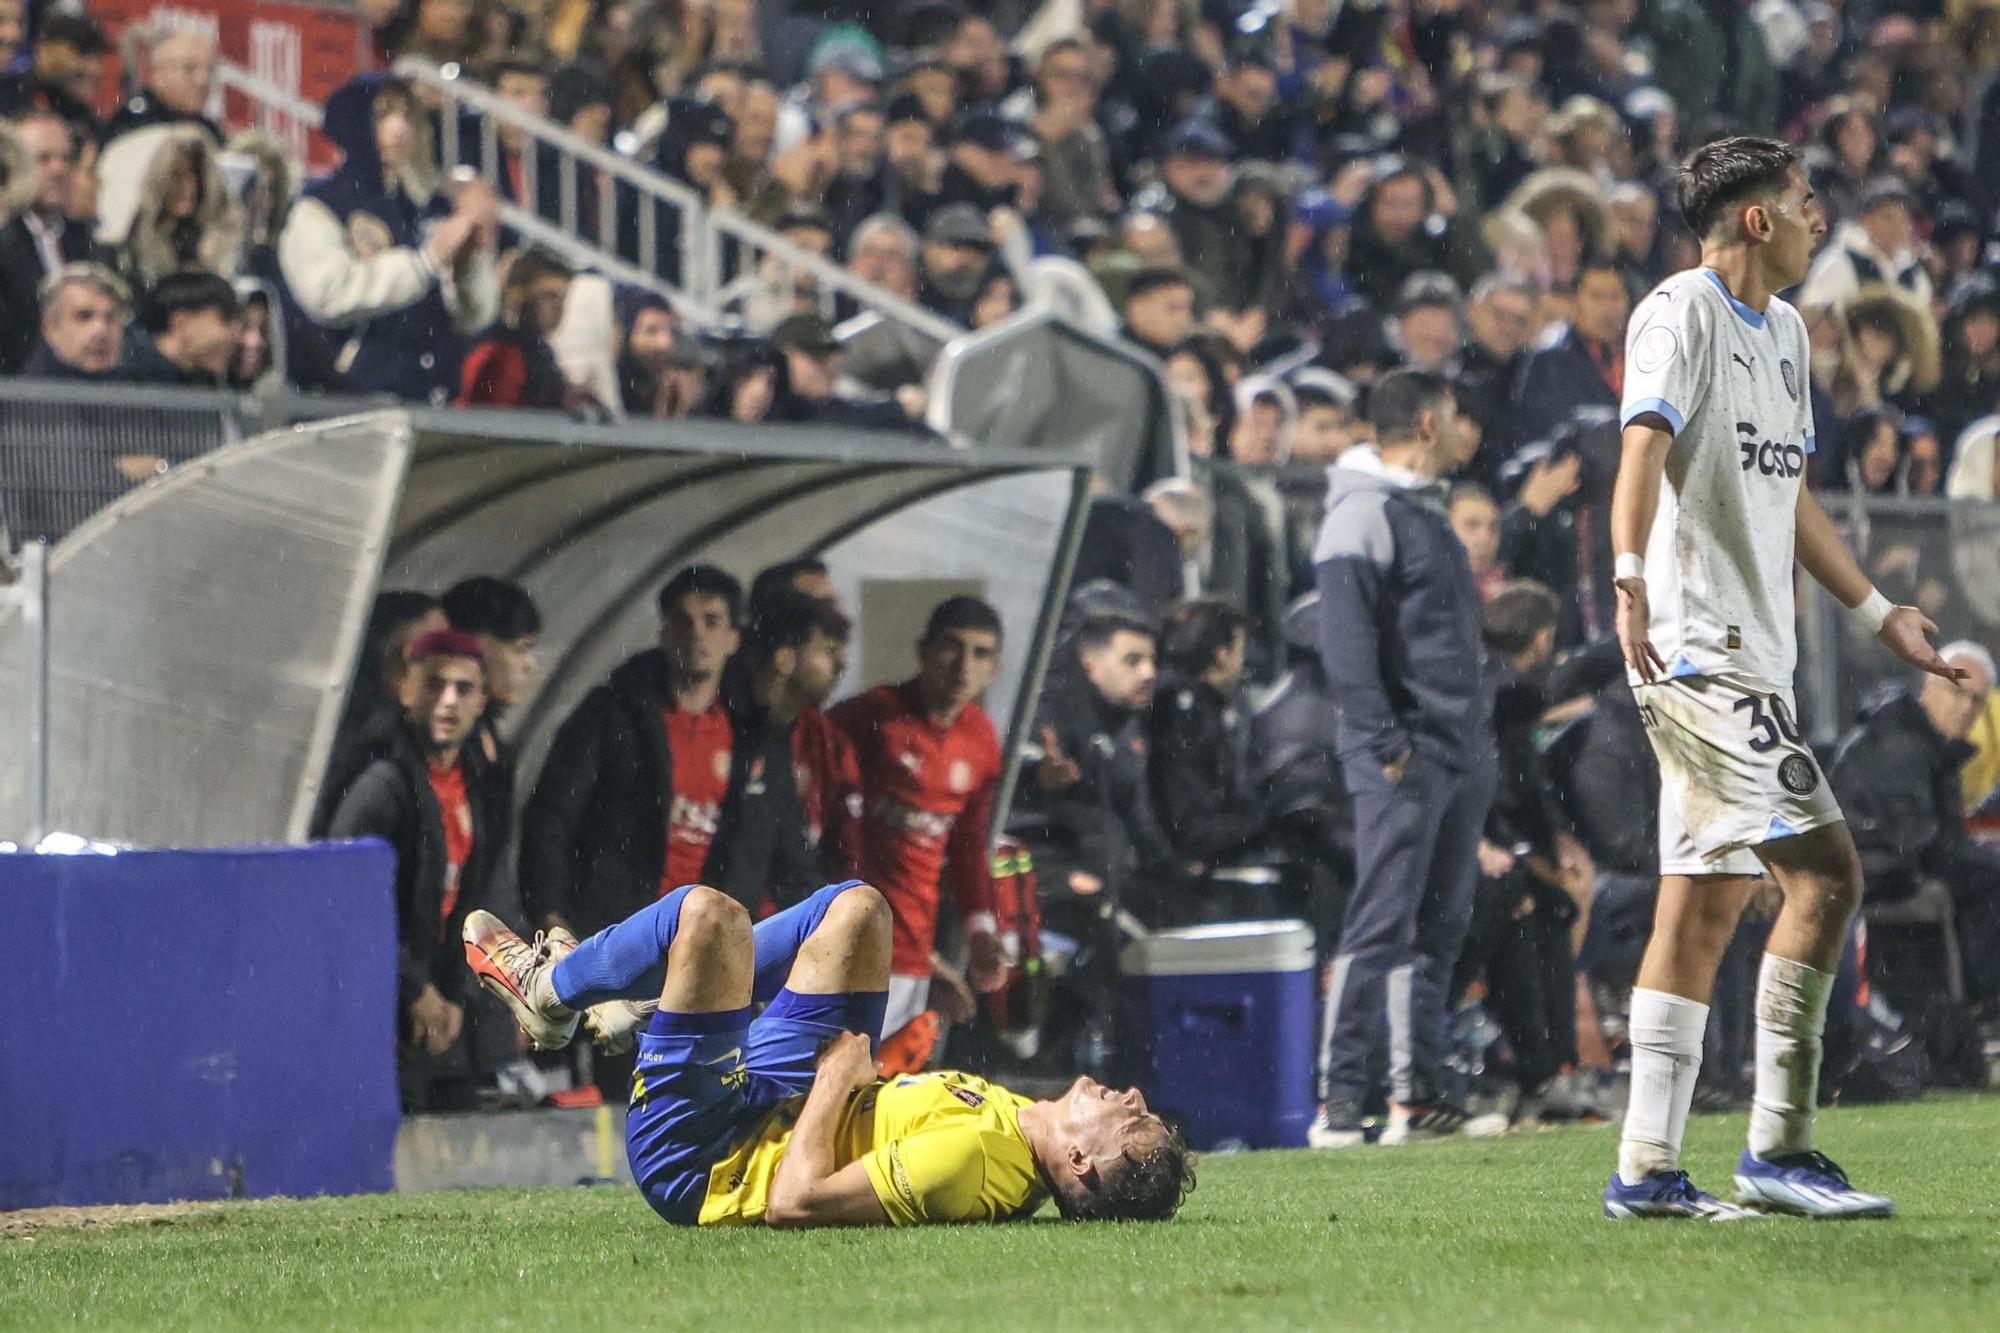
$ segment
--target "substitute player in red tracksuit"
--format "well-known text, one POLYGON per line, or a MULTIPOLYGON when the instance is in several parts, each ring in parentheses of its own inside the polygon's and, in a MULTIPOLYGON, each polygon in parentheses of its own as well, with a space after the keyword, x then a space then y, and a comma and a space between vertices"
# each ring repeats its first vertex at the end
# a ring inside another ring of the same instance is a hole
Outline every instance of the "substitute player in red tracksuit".
POLYGON ((864 795, 857 873, 887 896, 895 918, 886 1035, 892 1035, 927 1008, 942 879, 947 874, 967 932, 971 955, 971 983, 983 992, 999 988, 1005 968, 993 909, 989 839, 992 805, 1001 773, 1001 751, 992 721, 976 701, 997 675, 1002 632, 997 612, 976 597, 950 597, 933 610, 918 648, 919 672, 906 683, 876 688, 836 706, 829 714, 856 747, 864 795))

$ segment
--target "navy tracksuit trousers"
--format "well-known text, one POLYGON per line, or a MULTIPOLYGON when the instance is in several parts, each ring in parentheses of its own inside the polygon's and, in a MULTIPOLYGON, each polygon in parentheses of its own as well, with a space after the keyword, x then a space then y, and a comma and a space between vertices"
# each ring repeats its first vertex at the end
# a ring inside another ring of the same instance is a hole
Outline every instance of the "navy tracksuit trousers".
POLYGON ((1358 880, 1346 908, 1327 995, 1321 1037, 1320 1078, 1322 1099, 1366 1100, 1369 1056, 1386 1034, 1391 1098, 1415 1105, 1443 1095, 1448 990, 1470 921, 1478 877, 1477 846, 1495 789, 1495 763, 1490 755, 1479 755, 1469 770, 1453 770, 1420 749, 1412 755, 1400 780, 1393 783, 1364 759, 1343 766, 1354 802, 1358 880))

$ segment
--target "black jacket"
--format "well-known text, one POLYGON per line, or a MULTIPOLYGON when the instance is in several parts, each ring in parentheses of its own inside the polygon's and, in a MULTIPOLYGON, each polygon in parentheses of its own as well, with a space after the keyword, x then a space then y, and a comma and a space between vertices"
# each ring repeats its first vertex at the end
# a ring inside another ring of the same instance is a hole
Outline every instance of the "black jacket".
POLYGON ((1010 826, 1033 850, 1044 896, 1066 898, 1068 872, 1079 871, 1099 877, 1127 907, 1145 919, 1159 877, 1175 872, 1176 857, 1156 819, 1151 802, 1144 712, 1111 707, 1086 679, 1070 648, 1051 672, 1038 709, 1034 741, 1024 748, 1024 766, 1016 800, 1019 813, 1010 826), (1035 766, 1041 758, 1043 729, 1052 729, 1064 754, 1077 763, 1081 778, 1065 788, 1049 792, 1040 786, 1035 766))
POLYGON ((1657 831, 1658 767, 1636 703, 1619 664, 1595 690, 1592 709, 1548 754, 1550 771, 1570 826, 1601 870, 1648 876, 1658 873, 1657 831))
POLYGON ((364 744, 368 760, 340 798, 326 833, 336 839, 375 836, 389 842, 396 852, 399 1013, 430 983, 448 1000, 462 1004, 475 988, 464 962, 459 930, 468 911, 488 905, 496 871, 510 835, 511 813, 504 789, 485 780, 478 765, 465 764, 466 790, 473 817, 473 843, 470 858, 460 871, 458 897, 449 918, 442 917, 446 874, 446 844, 442 813, 430 785, 426 759, 403 713, 383 712, 367 731, 364 744))
POLYGON ((1108 580, 1130 590, 1154 614, 1159 614, 1184 595, 1184 563, 1174 534, 1145 501, 1125 495, 1101 495, 1091 499, 1070 585, 1079 588, 1097 580, 1108 580))
POLYGON ((1355 864, 1355 837, 1352 800, 1346 787, 1335 740, 1339 721, 1338 710, 1317 655, 1304 657, 1277 682, 1253 718, 1247 761, 1250 782, 1259 802, 1289 842, 1302 843, 1308 854, 1344 878, 1352 878, 1355 864))
MULTIPOLYGON (((556 735, 522 816, 520 875, 525 916, 536 924, 553 913, 585 936, 618 921, 657 898, 664 866, 673 766, 661 713, 668 700, 664 658, 656 649, 630 658, 580 704, 556 735)), ((796 790, 788 731, 741 712, 731 714, 734 734, 729 785, 702 879, 754 909, 768 893, 784 905, 820 883, 796 790)))
POLYGON ((1867 899, 1887 902, 1910 895, 1922 875, 1953 879, 1971 874, 2000 875, 2000 855, 1974 841, 1965 829, 1959 774, 1975 750, 1965 742, 1947 741, 1937 733, 1908 689, 1892 685, 1872 696, 1862 710, 1858 724, 1841 739, 1829 775, 1860 855, 1867 899))
POLYGON ((1575 328, 1561 324, 1523 357, 1516 373, 1512 396, 1514 444, 1519 445, 1550 437, 1583 407, 1598 406, 1617 411, 1620 396, 1612 389, 1575 328))
MULTIPOLYGON (((35 347, 39 336, 39 286, 48 272, 26 222, 18 215, 0 229, 0 374, 19 374, 35 347)), ((57 244, 65 263, 101 258, 88 225, 65 219, 57 244)))
POLYGON ((1236 703, 1205 682, 1168 682, 1154 697, 1148 727, 1151 744, 1148 773, 1154 809, 1166 838, 1181 861, 1216 866, 1250 850, 1264 832, 1264 818, 1260 806, 1250 798, 1244 776, 1245 717, 1236 703))

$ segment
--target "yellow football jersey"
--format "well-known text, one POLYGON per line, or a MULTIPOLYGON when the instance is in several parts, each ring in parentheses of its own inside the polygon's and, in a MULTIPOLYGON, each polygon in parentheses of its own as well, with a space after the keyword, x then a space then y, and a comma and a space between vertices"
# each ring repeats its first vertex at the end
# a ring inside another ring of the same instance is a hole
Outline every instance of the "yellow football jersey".
MULTIPOLYGON (((1041 1205, 1048 1193, 1019 1123, 1019 1112, 1030 1100, 977 1077, 950 1070, 902 1076, 858 1090, 845 1106, 835 1132, 835 1169, 863 1160, 869 1178, 892 1223, 899 1225, 961 1221, 995 1221, 1027 1216, 1041 1205)), ((784 1101, 712 1169, 699 1220, 702 1225, 759 1224, 767 1208, 769 1189, 806 1097, 800 1095, 784 1101)))

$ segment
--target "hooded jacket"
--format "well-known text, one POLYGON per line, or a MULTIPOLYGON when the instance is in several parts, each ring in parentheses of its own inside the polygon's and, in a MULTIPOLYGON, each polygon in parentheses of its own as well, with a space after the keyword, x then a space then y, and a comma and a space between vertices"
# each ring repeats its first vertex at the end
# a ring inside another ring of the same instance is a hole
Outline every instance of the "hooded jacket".
POLYGON ((1375 448, 1355 445, 1330 469, 1326 511, 1314 557, 1320 594, 1320 655, 1340 715, 1339 752, 1343 759, 1386 766, 1414 749, 1456 770, 1469 770, 1493 753, 1487 696, 1482 687, 1481 601, 1466 556, 1449 523, 1442 486, 1384 464, 1375 448))
POLYGON ((243 255, 244 214, 221 172, 215 142, 201 127, 183 123, 168 123, 134 130, 108 142, 99 161, 100 191, 96 240, 108 249, 135 290, 143 293, 165 275, 186 267, 199 267, 232 279, 243 255), (177 221, 164 215, 166 192, 176 162, 184 153, 193 156, 199 196, 194 217, 177 221))
MULTIPOLYGON (((665 658, 656 648, 627 659, 560 727, 522 815, 521 882, 525 914, 535 924, 553 913, 585 937, 657 899, 664 870, 674 764, 661 714, 668 701, 665 658)), ((701 881, 726 892, 755 911, 767 894, 785 906, 820 884, 817 864, 806 840, 804 816, 796 789, 789 731, 743 711, 732 711, 731 774, 701 881)))
POLYGON ((375 141, 373 103, 388 75, 369 72, 349 81, 327 98, 324 131, 344 152, 341 167, 310 184, 289 215, 279 241, 280 268, 296 304, 287 308, 289 340, 319 342, 331 352, 328 384, 307 386, 359 393, 388 392, 408 400, 442 402, 457 389, 465 337, 495 322, 500 308, 492 254, 482 251, 453 271, 442 271, 421 248, 430 228, 450 211, 442 198, 423 189, 411 172, 388 183, 375 141))

